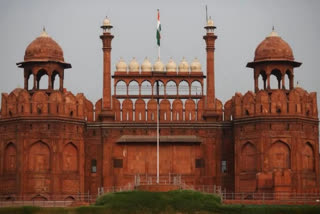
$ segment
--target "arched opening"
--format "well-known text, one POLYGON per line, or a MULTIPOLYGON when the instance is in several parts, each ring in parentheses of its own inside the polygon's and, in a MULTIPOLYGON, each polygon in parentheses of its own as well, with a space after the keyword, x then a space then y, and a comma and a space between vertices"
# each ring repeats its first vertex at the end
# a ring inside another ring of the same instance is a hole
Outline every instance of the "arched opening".
POLYGON ((143 81, 141 85, 141 95, 151 95, 152 93, 152 86, 150 82, 148 81, 143 81))
POLYGON ((32 90, 34 86, 34 76, 31 72, 31 70, 28 76, 28 80, 27 78, 28 81, 28 85, 27 90, 32 90))
POLYGON ((188 82, 183 80, 183 82, 182 80, 179 84, 179 92, 178 90, 179 95, 189 95, 189 84, 188 82))
POLYGON ((32 201, 45 201, 49 200, 45 197, 41 195, 38 195, 34 197, 33 196, 32 201))
POLYGON ((55 70, 52 74, 51 80, 52 82, 52 86, 53 90, 59 90, 60 86, 60 77, 58 72, 56 71, 55 70))
POLYGON ((73 196, 69 196, 65 198, 64 201, 75 201, 75 198, 73 196))
POLYGON ((285 89, 289 90, 290 88, 290 81, 291 71, 289 70, 287 70, 285 76, 285 89))
MULTIPOLYGON (((165 87, 163 82, 159 80, 158 82, 159 84, 159 95, 164 95, 164 91, 165 87)), ((153 95, 157 95, 157 81, 155 81, 153 87, 153 95)))
POLYGON ((200 82, 198 81, 193 81, 191 85, 191 95, 202 95, 202 86, 200 82))
POLYGON ((139 85, 137 81, 132 81, 129 83, 128 90, 128 95, 139 95, 139 85))
POLYGON ((248 142, 243 145, 241 152, 243 160, 243 161, 240 162, 241 170, 241 171, 248 172, 252 172, 256 171, 256 161, 257 163, 256 156, 256 149, 254 145, 252 143, 248 142))
POLYGON ((168 83, 167 81, 166 88, 166 94, 169 95, 177 95, 177 84, 173 81, 169 81, 168 83))
POLYGON ((269 165, 270 170, 279 169, 290 169, 291 167, 290 154, 290 150, 287 144, 284 143, 280 141, 276 141, 278 142, 273 143, 269 150, 268 155, 270 166, 269 165))
POLYGON ((265 90, 266 88, 266 84, 267 76, 265 71, 261 71, 258 77, 258 86, 259 90, 265 90))
POLYGON ((48 76, 47 72, 44 69, 40 70, 37 74, 37 89, 46 89, 50 88, 48 86, 48 76))
POLYGON ((116 95, 127 95, 127 86, 125 82, 123 81, 118 81, 116 84, 115 96, 116 95))
POLYGON ((281 89, 281 82, 282 76, 280 70, 276 69, 272 70, 272 71, 270 75, 270 89, 281 89))

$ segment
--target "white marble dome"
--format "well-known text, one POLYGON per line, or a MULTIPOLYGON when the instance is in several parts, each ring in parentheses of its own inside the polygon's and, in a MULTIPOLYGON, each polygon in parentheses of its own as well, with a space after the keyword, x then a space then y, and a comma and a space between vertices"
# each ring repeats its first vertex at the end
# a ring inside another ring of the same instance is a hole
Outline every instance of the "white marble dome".
POLYGON ((196 57, 191 64, 190 68, 191 66, 191 72, 202 72, 202 68, 200 62, 196 57))
POLYGON ((141 65, 141 71, 144 72, 151 72, 152 70, 152 65, 148 58, 146 57, 141 65))
POLYGON ((164 71, 164 65, 162 61, 161 61, 159 57, 155 63, 154 63, 153 67, 153 71, 164 71))
POLYGON ((117 64, 116 65, 116 71, 119 72, 127 72, 127 65, 125 61, 124 62, 123 58, 120 58, 117 64))
POLYGON ((180 63, 179 66, 179 72, 189 72, 189 65, 185 58, 183 56, 183 58, 180 63))
POLYGON ((171 57, 168 63, 167 62, 166 68, 167 72, 176 72, 177 68, 177 66, 175 62, 174 62, 172 58, 171 57))
POLYGON ((139 72, 139 64, 135 58, 134 56, 133 58, 129 64, 129 72, 139 72))

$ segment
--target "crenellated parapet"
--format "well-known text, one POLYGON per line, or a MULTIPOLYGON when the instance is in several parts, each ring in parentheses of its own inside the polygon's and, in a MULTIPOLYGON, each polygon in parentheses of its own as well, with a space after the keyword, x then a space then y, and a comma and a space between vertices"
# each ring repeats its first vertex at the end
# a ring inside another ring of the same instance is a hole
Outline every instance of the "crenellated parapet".
POLYGON ((225 103, 225 120, 231 120, 245 118, 249 117, 264 116, 298 116, 311 118, 318 119, 317 99, 316 92, 309 93, 301 88, 296 88, 290 91, 280 90, 275 90, 267 91, 261 90, 256 93, 249 91, 244 95, 240 93, 236 93, 230 100, 225 103))
POLYGON ((74 95, 73 93, 66 91, 55 91, 49 94, 41 90, 31 93, 24 89, 17 88, 9 94, 5 93, 2 94, 1 110, 1 118, 4 119, 18 117, 31 117, 35 116, 37 117, 42 116, 61 117, 66 117, 83 120, 89 121, 93 121, 93 106, 91 102, 81 93, 74 95))

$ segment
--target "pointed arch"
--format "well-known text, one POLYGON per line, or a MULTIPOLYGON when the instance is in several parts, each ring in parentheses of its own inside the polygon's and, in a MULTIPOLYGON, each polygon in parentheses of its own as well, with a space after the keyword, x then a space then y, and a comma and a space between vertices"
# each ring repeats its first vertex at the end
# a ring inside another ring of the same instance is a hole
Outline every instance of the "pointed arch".
POLYGON ((5 172, 15 173, 17 166, 17 150, 15 144, 14 145, 11 141, 10 144, 9 142, 5 148, 4 153, 4 168, 5 172))
POLYGON ((289 146, 285 143, 281 141, 275 141, 270 147, 268 151, 269 164, 269 168, 270 170, 279 169, 290 169, 291 167, 291 157, 290 150, 289 146))
POLYGON ((172 108, 172 118, 173 116, 172 120, 175 121, 182 121, 184 119, 183 114, 183 104, 181 100, 179 99, 177 99, 173 101, 172 108))
POLYGON ((170 101, 166 99, 163 99, 160 103, 160 121, 171 121, 171 108, 170 101))
POLYGON ((189 99, 187 101, 186 99, 185 108, 185 120, 192 121, 196 120, 196 105, 194 101, 195 100, 189 99))
POLYGON ((28 160, 28 169, 33 172, 37 173, 48 172, 50 169, 51 163, 51 159, 50 149, 48 145, 42 141, 38 141, 31 145, 30 149, 29 147, 28 160))
POLYGON ((146 114, 145 107, 145 103, 143 99, 138 99, 137 101, 136 99, 135 106, 135 121, 145 121, 145 112, 146 114))
POLYGON ((180 81, 178 90, 178 94, 181 95, 189 95, 190 91, 190 87, 189 83, 185 80, 181 80, 183 81, 180 81))
POLYGON ((78 169, 78 150, 76 146, 71 142, 69 142, 64 146, 63 150, 62 167, 63 171, 77 171, 78 169))
POLYGON ((37 89, 49 89, 49 79, 48 72, 44 69, 40 69, 37 73, 36 77, 37 79, 37 89))
POLYGON ((257 153, 255 145, 250 142, 247 142, 242 146, 241 151, 241 156, 242 160, 240 162, 240 167, 241 171, 246 172, 255 172, 257 168, 256 164, 257 162, 257 153))
POLYGON ((154 99, 152 99, 148 101, 147 106, 147 121, 156 121, 157 113, 157 101, 154 99))
POLYGON ((122 104, 122 121, 133 121, 133 104, 132 100, 128 99, 125 99, 122 104))
POLYGON ((177 95, 177 85, 175 81, 171 80, 167 82, 166 85, 166 95, 177 95))
POLYGON ((315 160, 314 155, 314 151, 312 146, 310 142, 306 142, 308 143, 305 143, 302 152, 302 165, 304 170, 309 171, 313 171, 315 170, 315 166, 314 161, 315 160))
POLYGON ((141 95, 152 95, 152 85, 150 81, 146 80, 142 82, 141 85, 141 95))

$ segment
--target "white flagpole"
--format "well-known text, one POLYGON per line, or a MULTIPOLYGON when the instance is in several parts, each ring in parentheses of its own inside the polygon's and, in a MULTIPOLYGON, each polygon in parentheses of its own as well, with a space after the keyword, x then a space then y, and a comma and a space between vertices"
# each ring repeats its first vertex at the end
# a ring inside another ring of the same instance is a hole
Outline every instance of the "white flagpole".
MULTIPOLYGON (((156 81, 157 87, 157 174, 156 183, 159 184, 159 154, 160 156, 159 151, 160 136, 159 119, 160 118, 159 111, 159 82, 158 80, 156 81)), ((158 49, 158 57, 160 60, 160 44, 159 42, 158 49)), ((158 20, 157 20, 159 24, 160 20, 159 9, 158 10, 158 20)), ((159 30, 158 28, 157 30, 159 30)))

